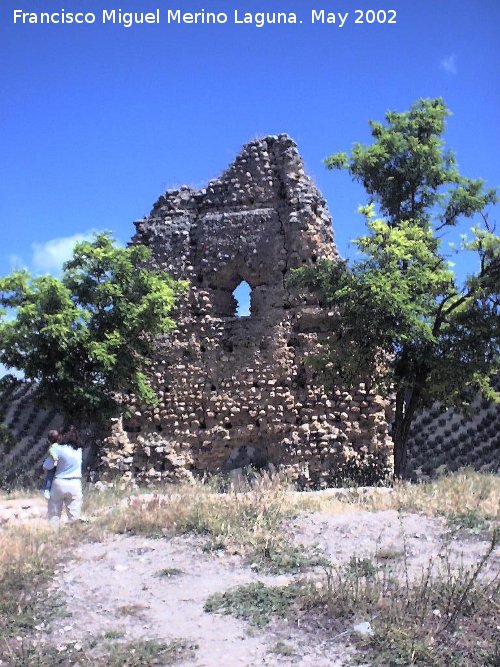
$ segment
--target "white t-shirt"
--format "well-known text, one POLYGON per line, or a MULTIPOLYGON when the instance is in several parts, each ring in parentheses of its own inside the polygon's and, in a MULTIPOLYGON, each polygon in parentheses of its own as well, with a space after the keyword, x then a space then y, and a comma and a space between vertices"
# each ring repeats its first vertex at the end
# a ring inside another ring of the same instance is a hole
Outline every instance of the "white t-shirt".
POLYGON ((66 444, 59 444, 55 443, 49 449, 49 454, 43 464, 44 469, 50 470, 57 466, 55 475, 55 479, 73 479, 82 477, 82 448, 74 448, 70 445, 66 444))

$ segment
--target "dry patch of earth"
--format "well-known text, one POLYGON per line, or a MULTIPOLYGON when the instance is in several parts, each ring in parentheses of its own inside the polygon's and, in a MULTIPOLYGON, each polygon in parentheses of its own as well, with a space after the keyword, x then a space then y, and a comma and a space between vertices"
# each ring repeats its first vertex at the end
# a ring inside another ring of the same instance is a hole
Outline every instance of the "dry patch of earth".
MULTIPOLYGON (((39 626, 32 637, 38 645, 56 646, 59 655, 68 654, 68 664, 78 664, 78 650, 109 638, 119 642, 150 639, 165 642, 181 639, 197 648, 175 663, 185 667, 231 667, 284 666, 346 667, 353 664, 354 648, 350 641, 356 623, 369 623, 370 618, 348 619, 344 631, 336 633, 314 631, 276 618, 264 628, 258 628, 234 617, 205 611, 205 602, 213 593, 222 593, 245 584, 261 582, 267 585, 286 585, 305 574, 267 576, 258 572, 237 553, 204 550, 205 539, 194 536, 177 536, 155 539, 134 535, 108 535, 99 542, 80 542, 69 556, 62 559, 49 586, 51 596, 62 596, 67 614, 39 626)), ((488 532, 452 531, 443 518, 414 513, 399 513, 394 510, 370 511, 346 506, 346 512, 340 512, 321 509, 296 516, 288 525, 296 545, 319 546, 334 567, 341 567, 352 559, 367 559, 390 568, 399 577, 417 578, 430 567, 438 568, 443 560, 457 568, 474 566, 489 548, 488 532)), ((45 511, 43 498, 0 501, 0 522, 5 526, 14 522, 40 521, 45 511)), ((500 570, 500 555, 497 548, 488 562, 485 575, 493 575, 500 570)), ((321 576, 321 568, 309 568, 308 576, 321 576)))
MULTIPOLYGON (((338 565, 349 561, 353 556, 359 559, 369 558, 401 572, 408 570, 410 578, 414 579, 427 572, 430 565, 435 574, 443 564, 466 569, 474 567, 488 549, 489 543, 488 535, 484 530, 478 533, 450 528, 444 517, 431 517, 414 513, 399 514, 396 510, 370 511, 359 510, 340 514, 320 512, 301 517, 294 524, 294 537, 297 543, 319 546, 333 563, 338 565)), ((486 571, 493 575, 500 571, 500 549, 496 549, 487 563, 486 571)))

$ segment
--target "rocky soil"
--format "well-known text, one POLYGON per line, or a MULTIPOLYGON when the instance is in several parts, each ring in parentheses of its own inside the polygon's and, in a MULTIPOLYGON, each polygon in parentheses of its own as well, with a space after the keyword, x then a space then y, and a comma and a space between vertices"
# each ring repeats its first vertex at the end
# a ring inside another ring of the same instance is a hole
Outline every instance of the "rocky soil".
MULTIPOLYGON (((336 634, 312 632, 277 620, 261 630, 230 616, 203 611, 207 597, 247 583, 261 581, 266 584, 286 584, 299 575, 263 575, 243 561, 241 555, 203 551, 204 538, 188 536, 156 539, 120 535, 107 537, 103 542, 81 543, 70 557, 61 564, 50 587, 52 596, 63 595, 68 615, 53 620, 49 627, 38 626, 37 640, 55 645, 60 652, 73 652, 93 640, 113 636, 124 640, 149 639, 168 641, 179 638, 198 645, 194 655, 177 664, 187 667, 245 667, 289 665, 299 667, 347 667, 354 651, 349 640, 353 632, 353 621, 347 622, 345 631, 336 634)), ((446 557, 455 567, 473 566, 488 549, 487 533, 451 532, 443 519, 408 513, 400 516, 393 510, 373 512, 346 508, 345 512, 314 512, 297 517, 290 526, 297 544, 318 545, 335 566, 348 562, 352 557, 369 558, 375 563, 383 563, 402 576, 405 571, 403 553, 406 548, 409 577, 418 577, 431 561, 437 569, 446 557)), ((43 498, 0 502, 0 517, 9 517, 8 522, 39 521, 43 508, 43 498)), ((500 569, 500 555, 497 550, 489 564, 489 573, 500 569)), ((358 618, 355 622, 369 622, 370 618, 358 618)))

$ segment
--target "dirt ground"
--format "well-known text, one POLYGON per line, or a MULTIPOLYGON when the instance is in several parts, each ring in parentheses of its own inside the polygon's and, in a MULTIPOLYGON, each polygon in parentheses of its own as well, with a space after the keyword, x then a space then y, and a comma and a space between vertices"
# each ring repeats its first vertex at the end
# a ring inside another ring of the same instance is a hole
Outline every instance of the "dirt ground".
POLYGON ((251 582, 261 581, 267 584, 287 584, 291 578, 286 576, 263 576, 242 565, 240 557, 204 553, 200 539, 179 537, 159 540, 118 536, 103 544, 84 544, 76 551, 74 559, 58 573, 53 585, 54 592, 63 590, 71 617, 58 622, 49 638, 59 644, 68 636, 83 643, 91 637, 111 632, 122 632, 127 639, 144 639, 171 640, 179 637, 199 645, 195 657, 178 664, 192 667, 244 667, 286 665, 332 667, 344 665, 347 649, 335 641, 314 642, 298 629, 291 629, 283 623, 276 623, 270 629, 260 630, 230 616, 204 612, 204 603, 209 595, 251 582), (278 641, 284 642, 293 649, 294 656, 281 656, 272 652, 278 641), (165 568, 177 569, 181 572, 168 577, 157 575, 165 568))
MULTIPOLYGON (((414 513, 406 513, 401 516, 395 510, 373 511, 356 511, 337 514, 318 512, 302 517, 293 525, 295 543, 319 546, 333 564, 345 563, 353 556, 360 558, 371 558, 376 562, 396 571, 408 571, 410 578, 416 579, 431 566, 434 574, 449 563, 455 568, 470 568, 476 565, 488 548, 489 544, 484 535, 449 529, 443 517, 431 517, 414 513), (403 561, 406 552, 406 566, 403 561)), ((485 571, 491 573, 500 572, 500 548, 490 557, 485 571)))
POLYGON ((0 528, 19 523, 26 523, 27 521, 38 520, 45 518, 47 513, 47 502, 40 493, 40 496, 28 498, 20 498, 5 500, 0 498, 0 528))
MULTIPOLYGON (((126 639, 187 640, 199 646, 194 656, 177 664, 186 667, 231 667, 284 666, 347 667, 353 650, 349 642, 352 627, 337 635, 317 635, 279 620, 261 630, 232 617, 204 611, 204 603, 209 595, 251 582, 261 581, 266 584, 286 584, 299 575, 264 576, 242 562, 241 556, 218 552, 203 552, 203 538, 177 537, 157 539, 120 535, 107 538, 105 542, 82 543, 57 571, 51 586, 52 594, 62 594, 69 615, 52 622, 50 629, 38 627, 37 641, 54 643, 61 651, 74 650, 75 643, 83 644, 92 639, 115 633, 126 639), (173 573, 169 576, 160 576, 160 572, 168 568, 173 573)), ((408 513, 400 516, 393 510, 373 512, 353 510, 343 513, 313 512, 294 519, 290 526, 297 544, 318 545, 334 565, 348 562, 351 557, 366 558, 403 572, 403 552, 406 544, 408 573, 417 578, 432 560, 436 569, 448 552, 450 561, 457 567, 472 565, 489 549, 486 536, 456 533, 452 536, 443 519, 408 513)), ((10 501, 10 521, 40 520, 43 499, 10 501)), ((492 572, 500 569, 500 555, 497 550, 488 566, 492 572)), ((0 517, 7 512, 4 501, 0 517)), ((357 622, 370 621, 361 617, 357 622)))

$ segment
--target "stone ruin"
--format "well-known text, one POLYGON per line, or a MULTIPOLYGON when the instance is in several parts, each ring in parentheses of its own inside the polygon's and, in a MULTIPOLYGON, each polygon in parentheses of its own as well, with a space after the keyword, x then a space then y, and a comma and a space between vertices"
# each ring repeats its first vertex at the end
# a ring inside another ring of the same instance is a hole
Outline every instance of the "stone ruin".
POLYGON ((57 411, 39 406, 36 400, 36 385, 8 377, 1 380, 0 385, 0 489, 13 483, 20 486, 30 483, 30 479, 42 476, 41 465, 47 451, 47 434, 49 430, 61 428, 63 422, 62 417, 57 411))
MULTIPOLYGON (((341 387, 325 392, 307 359, 317 351, 319 342, 333 324, 309 296, 293 291, 286 282, 292 268, 313 264, 320 257, 336 258, 331 221, 323 198, 306 175, 295 145, 286 135, 260 140, 247 145, 229 169, 200 192, 186 187, 163 195, 148 218, 138 223, 134 242, 148 244, 153 251, 153 264, 190 281, 190 289, 174 314, 179 327, 174 334, 159 340, 152 376, 160 401, 155 408, 138 405, 133 396, 124 397, 133 416, 114 422, 101 454, 101 474, 105 479, 116 476, 151 481, 189 478, 206 472, 227 471, 247 465, 285 467, 302 487, 323 487, 347 477, 371 482, 390 465, 392 446, 388 433, 391 403, 376 396, 366 379, 352 395, 341 387), (252 288, 250 317, 237 317, 233 290, 243 280, 252 288)), ((409 441, 409 471, 421 480, 467 465, 482 471, 500 472, 500 407, 477 397, 471 417, 436 405, 417 416, 409 441)), ((46 453, 48 429, 61 427, 62 417, 36 404, 36 385, 6 377, 0 384, 0 487, 42 480, 41 462, 46 453)))
MULTIPOLYGON (((425 480, 466 467, 472 468, 478 471, 500 473, 500 404, 484 399, 479 393, 471 403, 470 411, 467 415, 457 409, 451 408, 444 410, 442 405, 437 403, 417 414, 410 431, 408 446, 408 473, 411 479, 425 480)), ((500 390, 500 377, 496 377, 492 383, 493 389, 500 390)))
POLYGON ((106 441, 101 462, 103 478, 117 476, 141 480, 180 479, 207 472, 226 471, 250 465, 284 467, 302 487, 324 487, 345 476, 371 481, 390 470, 392 443, 389 435, 390 401, 377 395, 366 378, 352 394, 340 387, 326 392, 308 359, 317 352, 319 341, 331 327, 333 314, 326 314, 312 299, 287 284, 293 268, 312 265, 320 258, 338 258, 333 239, 331 219, 324 199, 305 172, 295 144, 286 134, 249 142, 226 171, 200 191, 188 187, 166 192, 156 203, 148 217, 137 223, 133 241, 152 248, 152 264, 179 279, 188 279, 190 288, 173 315, 178 330, 159 340, 151 378, 160 402, 154 408, 137 404, 133 396, 123 397, 133 416, 114 422, 112 435, 106 441), (244 281, 251 289, 249 316, 238 316, 234 290, 244 281))

